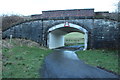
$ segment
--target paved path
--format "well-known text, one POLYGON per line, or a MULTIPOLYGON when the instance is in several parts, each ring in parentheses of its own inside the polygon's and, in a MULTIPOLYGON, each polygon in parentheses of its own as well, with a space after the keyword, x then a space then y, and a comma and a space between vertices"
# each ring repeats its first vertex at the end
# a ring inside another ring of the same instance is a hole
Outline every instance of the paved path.
POLYGON ((62 50, 55 50, 54 52, 50 54, 45 58, 43 67, 42 72, 42 77, 45 78, 117 78, 117 76, 111 73, 110 73, 98 68, 90 66, 86 64, 81 60, 79 59, 74 51, 62 50))

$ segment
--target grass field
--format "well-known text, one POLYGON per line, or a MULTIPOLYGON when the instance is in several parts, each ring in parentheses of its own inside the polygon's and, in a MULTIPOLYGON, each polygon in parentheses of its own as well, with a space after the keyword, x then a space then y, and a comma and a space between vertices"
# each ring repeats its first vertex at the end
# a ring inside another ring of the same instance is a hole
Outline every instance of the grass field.
MULTIPOLYGON (((9 43, 9 40, 4 40, 3 39, 3 51, 2 49, 3 55, 3 74, 3 78, 39 78, 39 69, 40 69, 43 62, 44 57, 48 55, 48 53, 52 52, 52 50, 38 46, 37 44, 31 41, 22 40, 16 39, 17 40, 12 40, 12 43, 9 43), (7 42, 5 43, 4 41, 5 41, 7 42), (31 44, 32 42, 32 46, 31 44)), ((86 51, 78 51, 77 54, 81 60, 85 61, 86 63, 94 66, 98 66, 114 72, 116 73, 120 73, 118 71, 118 56, 117 51, 98 50, 88 50, 86 51)))
POLYGON ((28 44, 31 44, 31 41, 29 41, 21 40, 21 43, 19 39, 17 42, 15 39, 13 43, 7 44, 9 43, 9 40, 7 40, 8 43, 3 43, 7 45, 7 46, 4 45, 3 49, 2 53, 3 51, 3 78, 38 78, 39 76, 39 69, 40 69, 44 58, 47 54, 51 52, 51 50, 45 48, 27 45, 28 44), (27 44, 25 44, 26 42, 27 44))
POLYGON ((68 33, 70 34, 65 35, 65 45, 74 45, 83 44, 84 42, 84 34, 76 32, 71 32, 73 33, 68 33))
POLYGON ((84 61, 86 61, 84 62, 93 66, 97 66, 107 70, 111 72, 111 71, 116 73, 119 74, 120 74, 119 70, 119 66, 118 63, 119 65, 118 58, 119 60, 118 51, 114 51, 102 50, 88 50, 84 51, 78 51, 77 54, 80 59, 84 61))
POLYGON ((3 51, 3 78, 38 78, 39 76, 39 70, 41 67, 41 65, 45 55, 46 55, 50 52, 52 51, 50 50, 46 50, 38 48, 33 47, 21 46, 23 47, 17 46, 9 50, 5 49, 3 51))

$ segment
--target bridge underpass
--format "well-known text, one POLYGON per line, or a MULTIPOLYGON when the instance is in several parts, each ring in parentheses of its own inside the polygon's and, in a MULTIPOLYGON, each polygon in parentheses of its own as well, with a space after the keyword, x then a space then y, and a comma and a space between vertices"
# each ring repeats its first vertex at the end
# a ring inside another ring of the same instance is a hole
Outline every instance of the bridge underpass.
POLYGON ((68 22, 60 24, 54 26, 50 28, 49 27, 48 34, 48 38, 47 42, 48 48, 53 49, 60 47, 66 46, 65 45, 64 35, 68 34, 72 32, 79 32, 84 34, 84 49, 82 50, 86 50, 87 49, 88 39, 88 31, 84 28, 83 27, 72 23, 66 23, 68 22))

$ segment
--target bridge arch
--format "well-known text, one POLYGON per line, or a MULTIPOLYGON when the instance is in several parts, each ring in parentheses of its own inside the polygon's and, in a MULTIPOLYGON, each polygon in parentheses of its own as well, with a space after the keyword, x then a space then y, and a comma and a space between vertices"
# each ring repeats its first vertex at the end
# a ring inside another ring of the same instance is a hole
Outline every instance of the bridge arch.
POLYGON ((84 36, 84 49, 85 51, 88 47, 88 30, 85 28, 77 24, 71 23, 66 22, 68 23, 66 26, 66 23, 62 23, 55 25, 51 27, 47 30, 48 35, 47 36, 47 44, 48 48, 52 49, 64 46, 64 35, 65 35, 72 32, 78 32, 86 34, 84 36))

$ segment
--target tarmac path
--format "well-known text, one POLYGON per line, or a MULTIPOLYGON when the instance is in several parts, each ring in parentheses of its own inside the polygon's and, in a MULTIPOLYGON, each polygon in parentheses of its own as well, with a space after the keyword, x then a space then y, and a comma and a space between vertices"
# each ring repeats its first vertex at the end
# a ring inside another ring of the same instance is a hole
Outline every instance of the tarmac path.
POLYGON ((44 78, 118 78, 118 76, 103 70, 96 67, 94 67, 84 63, 83 61, 78 58, 75 52, 75 51, 57 49, 52 52, 54 53, 50 53, 44 60, 44 62, 43 67, 41 71, 43 79, 44 78))

